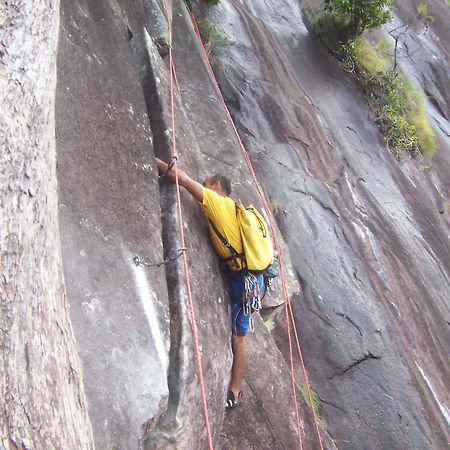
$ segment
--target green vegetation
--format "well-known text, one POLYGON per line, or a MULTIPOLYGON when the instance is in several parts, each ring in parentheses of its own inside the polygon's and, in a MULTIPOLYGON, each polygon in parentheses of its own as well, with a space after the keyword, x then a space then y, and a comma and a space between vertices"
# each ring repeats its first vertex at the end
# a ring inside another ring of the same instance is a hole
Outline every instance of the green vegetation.
MULTIPOLYGON (((399 157, 405 152, 415 156, 420 152, 432 157, 436 148, 434 134, 427 114, 424 95, 396 70, 398 57, 397 46, 400 35, 405 33, 412 22, 408 23, 404 29, 397 28, 390 33, 396 43, 394 50, 387 39, 382 39, 376 43, 372 43, 360 36, 364 30, 378 27, 391 19, 391 0, 325 0, 325 8, 313 18, 312 29, 322 42, 341 62, 341 66, 346 70, 355 74, 358 81, 362 86, 375 113, 377 123, 392 151, 399 157)), ((422 4, 418 6, 416 15, 411 21, 424 20, 429 23, 431 19, 427 15, 427 6, 422 4)))
POLYGON ((424 94, 412 85, 409 81, 404 81, 404 86, 407 102, 407 121, 415 128, 418 146, 421 152, 430 157, 431 157, 435 154, 436 148, 435 136, 427 113, 424 94))
POLYGON ((450 211, 450 202, 448 201, 447 201, 443 202, 443 204, 442 213, 450 211))
POLYGON ((422 3, 417 6, 417 13, 415 18, 419 19, 420 20, 425 23, 432 23, 434 19, 434 17, 430 15, 428 15, 428 6, 426 3, 422 3))
POLYGON ((388 22, 392 19, 392 0, 325 0, 323 9, 313 20, 313 29, 316 35, 320 37, 328 48, 338 48, 342 45, 346 44, 362 34, 366 30, 377 28, 388 22))
POLYGON ((220 46, 230 45, 234 45, 235 41, 231 40, 225 35, 223 31, 218 25, 211 23, 205 19, 198 19, 197 23, 200 33, 205 49, 209 55, 215 49, 220 46))
MULTIPOLYGON (((321 403, 317 393, 314 390, 310 385, 310 388, 313 407, 316 416, 319 421, 323 424, 324 422, 323 412, 321 403)), ((309 405, 309 400, 308 389, 306 385, 302 384, 300 387, 302 394, 305 399, 305 400, 309 405)))
POLYGON ((275 315, 276 314, 272 313, 262 319, 265 325, 269 332, 272 332, 275 326, 274 319, 275 315))
POLYGON ((375 75, 381 72, 384 72, 389 70, 391 66, 391 53, 392 49, 388 39, 382 39, 375 45, 370 44, 369 42, 360 38, 354 41, 345 48, 344 50, 349 52, 357 64, 371 75, 375 75))
POLYGON ((219 0, 205 0, 205 2, 209 5, 215 5, 219 3, 221 1, 219 0))
POLYGON ((325 0, 325 5, 324 10, 328 13, 333 14, 341 24, 345 24, 348 31, 348 39, 353 39, 361 34, 367 29, 371 29, 378 28, 392 19, 392 0, 325 0))
POLYGON ((387 40, 382 40, 376 44, 371 44, 366 40, 359 38, 347 45, 346 50, 354 62, 354 70, 367 95, 376 116, 377 122, 393 152, 399 157, 404 150, 416 157, 420 151, 428 156, 432 156, 435 151, 435 143, 434 134, 429 121, 423 94, 397 72, 391 69, 392 65, 392 51, 387 40))

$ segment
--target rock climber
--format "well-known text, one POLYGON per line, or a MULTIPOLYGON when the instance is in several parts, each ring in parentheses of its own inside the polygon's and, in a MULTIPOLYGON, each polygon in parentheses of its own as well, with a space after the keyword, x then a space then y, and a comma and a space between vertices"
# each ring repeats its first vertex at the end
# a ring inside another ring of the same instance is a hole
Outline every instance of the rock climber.
MULTIPOLYGON (((199 203, 208 218, 208 224, 213 245, 220 258, 225 261, 225 268, 229 282, 231 314, 232 342, 233 361, 230 382, 226 402, 226 409, 237 407, 248 359, 245 337, 249 330, 250 324, 250 314, 245 314, 243 307, 244 284, 245 280, 242 260, 238 258, 230 259, 230 251, 224 245, 214 228, 224 237, 238 253, 242 254, 242 244, 239 226, 237 221, 235 203, 229 196, 231 192, 231 183, 224 175, 218 174, 207 177, 202 185, 191 178, 183 171, 179 169, 171 170, 168 164, 160 159, 156 159, 158 169, 171 182, 175 183, 175 170, 177 171, 179 185, 184 187, 199 203)), ((256 275, 261 296, 264 292, 264 282, 263 275, 256 275)))

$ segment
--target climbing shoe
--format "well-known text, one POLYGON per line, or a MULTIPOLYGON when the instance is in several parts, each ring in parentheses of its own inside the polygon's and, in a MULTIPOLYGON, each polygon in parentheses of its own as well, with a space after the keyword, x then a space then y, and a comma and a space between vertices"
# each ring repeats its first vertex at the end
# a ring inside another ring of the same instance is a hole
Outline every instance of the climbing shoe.
POLYGON ((238 398, 235 397, 234 393, 230 390, 229 390, 227 395, 226 406, 226 410, 228 410, 234 408, 238 405, 238 399, 240 398, 241 394, 238 395, 238 398))

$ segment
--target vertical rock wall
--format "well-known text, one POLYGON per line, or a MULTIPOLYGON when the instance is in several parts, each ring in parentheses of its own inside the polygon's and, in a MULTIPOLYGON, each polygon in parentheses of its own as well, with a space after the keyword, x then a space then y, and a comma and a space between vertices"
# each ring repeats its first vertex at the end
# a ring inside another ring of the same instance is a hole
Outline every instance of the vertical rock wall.
MULTIPOLYGON (((7 31, 0 56, 6 64, 2 102, 14 113, 2 116, 6 152, 2 152, 2 206, 6 206, 2 222, 2 307, 4 366, 18 368, 1 377, 5 416, 3 440, 18 447, 93 448, 90 421, 97 449, 202 448, 206 441, 195 366, 185 275, 180 252, 179 219, 174 186, 158 179, 153 157, 169 159, 172 147, 165 13, 173 13, 173 45, 177 83, 175 105, 178 164, 199 182, 212 172, 225 172, 232 178, 234 199, 261 205, 182 0, 166 5, 155 1, 62 0, 56 107, 57 188, 55 180, 53 104, 57 11, 44 2, 32 10, 8 9, 7 31), (60 244, 72 324, 84 370, 84 386, 66 311, 59 248, 60 244), (42 417, 53 418, 45 427, 36 428, 42 417), (38 411, 30 407, 37 399, 44 406, 38 411), (60 229, 55 213, 58 200, 60 229)), ((443 351, 448 340, 445 294, 448 289, 448 244, 445 239, 445 181, 448 141, 443 133, 438 135, 442 165, 428 177, 413 161, 400 166, 385 150, 370 120, 362 97, 308 37, 297 5, 287 2, 223 2, 213 10, 235 43, 218 55, 216 67, 224 91, 272 205, 294 265, 284 257, 307 367, 311 369, 326 449, 335 447, 324 428, 345 448, 438 448, 446 443, 445 406, 442 402, 448 365, 443 351)), ((256 318, 257 332, 249 337, 250 361, 242 407, 225 416, 223 405, 231 366, 230 336, 226 283, 208 238, 205 220, 195 201, 184 191, 180 193, 188 265, 199 332, 208 408, 215 446, 222 448, 296 448, 297 440, 288 364, 289 356, 284 316, 264 312, 265 322, 256 318)), ((302 399, 303 374, 296 372, 304 447, 316 448, 318 444, 308 405, 302 399)), ((278 293, 266 303, 272 307, 283 302, 278 293)))
POLYGON ((161 239, 159 192, 153 161, 152 136, 141 84, 130 45, 131 34, 140 30, 145 20, 145 10, 141 3, 63 1, 61 7, 61 27, 58 58, 57 125, 59 204, 64 270, 74 326, 84 367, 86 389, 97 448, 136 449, 145 423, 152 418, 157 418, 166 409, 168 393, 167 381, 169 338, 169 309, 164 268, 156 266, 164 257, 161 239), (153 266, 136 265, 135 258, 153 266))
MULTIPOLYGON (((222 2, 207 15, 235 45, 223 46, 216 52, 215 67, 227 99, 262 180, 271 195, 281 206, 277 215, 278 224, 287 243, 303 291, 294 304, 307 362, 329 431, 338 444, 346 448, 442 448, 448 439, 448 407, 445 403, 445 380, 449 372, 446 345, 450 336, 447 325, 449 280, 448 212, 440 204, 448 199, 448 137, 445 117, 431 113, 431 117, 437 134, 438 152, 430 175, 424 168, 428 161, 397 161, 386 148, 373 122, 364 98, 355 85, 309 35, 302 23, 299 5, 288 2, 222 2), (416 411, 426 411, 425 418, 416 411)), ((285 350, 287 343, 283 323, 273 329, 280 348, 285 350)))
MULTIPOLYGON (((105 1, 92 4, 79 1, 63 3, 58 68, 59 72, 57 118, 61 234, 68 292, 85 372, 86 388, 97 447, 135 449, 140 442, 147 448, 202 448, 206 441, 195 365, 185 277, 181 258, 174 258, 180 250, 179 223, 174 186, 158 179, 154 166, 154 156, 168 160, 172 151, 168 63, 162 4, 149 2, 140 5, 105 1), (174 260, 159 266, 137 267, 132 260, 136 255, 144 262, 157 263, 165 259, 174 260), (148 28, 153 40, 143 29, 146 19, 153 21, 148 28)), ((178 164, 200 182, 209 174, 219 171, 228 172, 233 181, 236 200, 259 203, 215 85, 212 81, 183 1, 173 5, 175 66, 180 90, 175 92, 176 142, 178 164)), ((217 258, 210 244, 204 217, 195 201, 183 190, 181 197, 188 264, 199 333, 209 415, 214 442, 219 442, 224 414, 224 403, 231 365, 228 296, 217 258)), ((271 396, 267 404, 269 417, 276 418, 278 407, 291 395, 288 381, 282 395, 273 395, 271 371, 265 374, 268 384, 266 391, 255 384, 260 396, 271 396)), ((275 430, 274 438, 288 448, 296 443, 293 409, 281 421, 284 428, 275 430)), ((273 355, 274 369, 289 379, 288 369, 274 343, 267 344, 268 335, 261 334, 252 345, 263 346, 273 355)), ((256 401, 261 426, 270 428, 270 420, 256 401)), ((263 359, 254 361, 254 373, 264 372, 266 367, 263 359)), ((291 271, 287 274, 293 291, 299 289, 291 271)), ((283 303, 281 299, 267 297, 272 305, 283 303)), ((254 389, 250 380, 248 395, 254 389)))
MULTIPOLYGON (((58 64, 59 76, 57 104, 58 166, 62 246, 71 312, 84 366, 86 386, 97 448, 137 448, 142 437, 148 435, 146 446, 198 448, 205 440, 205 430, 199 405, 199 394, 192 349, 192 341, 183 266, 179 257, 179 225, 174 187, 162 181, 160 191, 153 156, 169 159, 169 106, 167 62, 159 54, 156 46, 142 30, 147 16, 143 4, 106 2, 80 2, 62 3, 62 23, 58 64), (136 266, 134 260, 136 256, 150 266, 136 266), (166 264, 160 264, 165 258, 171 260, 166 264)), ((192 288, 200 333, 200 347, 203 357, 213 433, 217 437, 224 411, 222 407, 231 363, 226 296, 215 256, 210 246, 202 213, 188 193, 181 193, 192 288), (217 411, 211 405, 221 405, 217 411)), ((207 176, 200 167, 196 135, 177 100, 178 151, 180 164, 196 178, 207 176)))

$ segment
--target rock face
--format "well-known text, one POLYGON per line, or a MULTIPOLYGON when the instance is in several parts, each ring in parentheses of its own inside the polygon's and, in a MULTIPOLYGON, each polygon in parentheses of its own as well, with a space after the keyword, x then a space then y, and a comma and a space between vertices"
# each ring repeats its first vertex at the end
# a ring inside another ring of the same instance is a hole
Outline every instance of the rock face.
MULTIPOLYGON (((281 2, 232 2, 220 4, 209 16, 236 44, 222 49, 216 56, 215 65, 223 90, 265 187, 282 205, 286 213, 277 214, 278 224, 285 239, 302 289, 294 307, 305 356, 330 434, 340 448, 443 448, 448 440, 448 407, 445 403, 449 367, 447 358, 449 277, 448 212, 442 205, 448 198, 448 153, 450 146, 445 115, 429 106, 438 142, 438 153, 431 172, 424 170, 427 160, 397 162, 385 148, 369 116, 368 108, 360 93, 310 37, 304 29, 297 4, 281 2), (427 411, 425 417, 417 411, 427 411)), ((285 326, 279 319, 273 332, 281 349, 286 349, 285 326)), ((436 85, 445 102, 445 90, 436 85)))
MULTIPOLYGON (((302 24, 300 5, 294 2, 221 0, 218 6, 196 12, 221 28, 233 44, 217 48, 213 55, 215 74, 275 218, 285 264, 286 279, 306 371, 302 369, 279 280, 276 292, 268 295, 261 316, 255 317, 256 332, 248 337, 250 359, 241 407, 225 414, 224 403, 232 361, 226 280, 210 243, 203 213, 187 192, 180 191, 181 218, 175 186, 158 177, 154 157, 169 160, 175 151, 178 165, 200 182, 210 173, 225 172, 233 182, 233 198, 264 209, 184 2, 149 0, 62 0, 57 64, 56 111, 56 147, 60 227, 49 228, 56 256, 61 249, 70 315, 83 367, 84 384, 76 380, 82 408, 74 420, 88 437, 90 424, 97 449, 194 449, 207 447, 191 326, 196 321, 209 420, 215 449, 290 449, 302 446, 306 449, 320 448, 312 412, 317 416, 324 449, 442 449, 450 439, 446 383, 448 379, 449 305, 448 181, 449 177, 448 64, 435 65, 426 50, 435 40, 434 34, 416 41, 422 50, 423 63, 404 67, 434 96, 430 108, 439 149, 434 160, 397 160, 389 153, 372 121, 366 101, 354 83, 316 43, 302 24), (176 78, 174 85, 175 137, 173 141, 170 90, 168 13, 172 18, 172 45, 176 78), (306 374, 312 386, 313 409, 308 402, 306 374), (189 308, 188 280, 196 318, 189 308), (86 393, 90 423, 82 400, 86 393), (180 229, 184 231, 186 246, 183 250, 180 229), (294 399, 298 401, 299 421, 295 414, 294 399)), ((88 448, 93 445, 87 440, 61 448, 88 448)), ((51 448, 38 436, 34 448, 51 448)), ((40 191, 56 194, 54 181, 40 191)), ((69 362, 77 358, 68 338, 69 362)), ((51 113, 51 98, 41 108, 51 113)), ((56 214, 56 204, 50 202, 49 213, 56 214)), ((65 313, 57 309, 58 324, 65 313)), ((55 23, 49 32, 55 42, 55 23)), ((448 57, 436 47, 439 59, 448 57)), ((443 26, 432 29, 439 36, 443 26)), ((54 129, 49 118, 46 131, 54 129)), ((52 370, 62 366, 54 360, 52 370)), ((413 7, 402 2, 406 12, 413 7)))
MULTIPOLYGON (((63 3, 59 58, 59 76, 57 104, 58 164, 62 245, 68 294, 72 304, 72 318, 79 342, 91 415, 98 448, 137 448, 140 440, 146 448, 200 448, 205 440, 205 430, 200 408, 183 266, 181 257, 157 268, 156 264, 180 253, 179 224, 174 187, 161 180, 159 190, 153 156, 169 159, 171 140, 167 59, 143 28, 147 12, 159 7, 154 4, 120 8, 105 1, 90 5, 74 2, 63 3), (134 262, 135 255, 142 261, 153 263, 151 267, 137 267, 134 262)), ((258 201, 240 152, 215 86, 210 77, 184 4, 178 2, 174 7, 174 46, 180 92, 175 95, 178 158, 184 169, 200 181, 213 171, 223 170, 233 175, 237 197, 246 203, 258 201)), ((228 383, 231 361, 229 320, 226 289, 216 256, 211 248, 203 215, 191 197, 183 191, 181 196, 191 284, 200 336, 200 345, 214 442, 218 442, 224 415, 223 405, 228 383)), ((299 289, 287 257, 287 276, 293 292, 299 289)), ((268 296, 267 306, 282 304, 280 295, 268 296)), ((285 426, 296 432, 291 412, 285 426)), ((278 362, 287 374, 286 365, 282 359, 278 362)), ((281 355, 273 344, 274 354, 281 355)))
POLYGON ((164 259, 158 183, 153 161, 153 143, 141 82, 130 45, 130 35, 139 32, 145 21, 144 5, 129 5, 122 8, 115 2, 92 2, 64 1, 61 5, 61 26, 58 58, 57 123, 58 172, 62 252, 67 290, 71 305, 71 316, 83 361, 86 389, 97 448, 138 448, 143 425, 152 418, 155 422, 168 405, 167 373, 169 362, 170 312, 164 266, 155 265, 164 259), (152 266, 136 265, 135 258, 152 266))

